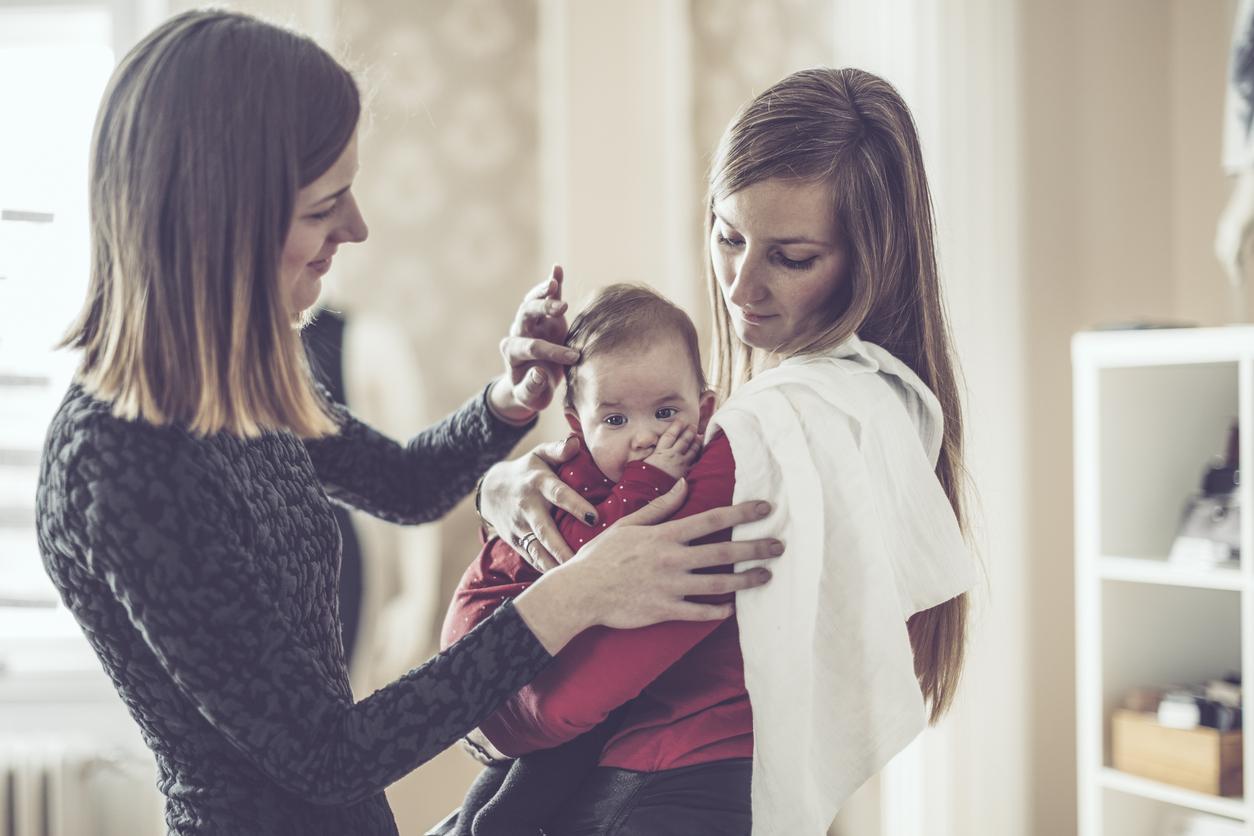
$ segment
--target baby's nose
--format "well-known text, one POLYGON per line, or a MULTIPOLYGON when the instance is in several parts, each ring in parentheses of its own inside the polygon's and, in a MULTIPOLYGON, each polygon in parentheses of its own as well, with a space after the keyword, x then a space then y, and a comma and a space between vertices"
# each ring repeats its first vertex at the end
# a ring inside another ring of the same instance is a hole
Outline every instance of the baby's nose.
POLYGON ((658 433, 652 430, 645 430, 637 433, 634 440, 636 449, 650 449, 656 446, 659 437, 658 433))

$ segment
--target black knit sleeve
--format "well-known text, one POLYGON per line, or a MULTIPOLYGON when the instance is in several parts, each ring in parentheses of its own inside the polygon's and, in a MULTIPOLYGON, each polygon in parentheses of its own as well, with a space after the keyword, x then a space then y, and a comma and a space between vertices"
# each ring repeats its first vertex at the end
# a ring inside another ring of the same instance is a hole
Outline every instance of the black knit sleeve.
POLYGON ((360 421, 341 405, 332 404, 333 414, 341 429, 337 435, 304 442, 329 497, 394 523, 415 524, 440 518, 471 490, 480 476, 493 464, 503 458, 534 425, 534 420, 521 427, 509 425, 494 416, 486 403, 486 388, 438 424, 421 432, 403 446, 360 421))
POLYGON ((285 595, 274 575, 260 571, 265 554, 254 549, 239 500, 226 489, 201 448, 189 440, 100 450, 80 443, 75 460, 67 463, 65 501, 71 503, 76 551, 89 556, 91 572, 106 583, 174 683, 218 731, 280 786, 314 804, 350 804, 371 796, 459 739, 552 659, 508 602, 456 645, 355 705, 326 670, 326 660, 300 639, 300 631, 276 604, 285 595))

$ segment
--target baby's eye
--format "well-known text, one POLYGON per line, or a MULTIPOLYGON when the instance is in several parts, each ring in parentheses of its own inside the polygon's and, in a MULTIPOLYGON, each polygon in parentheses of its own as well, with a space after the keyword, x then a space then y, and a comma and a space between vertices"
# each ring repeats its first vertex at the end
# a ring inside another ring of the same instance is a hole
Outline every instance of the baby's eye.
POLYGON ((672 407, 664 407, 658 409, 655 414, 655 417, 660 420, 667 420, 674 417, 678 413, 679 409, 672 407))
POLYGON ((616 427, 625 425, 627 421, 626 416, 619 414, 615 414, 604 417, 603 422, 605 424, 616 427))

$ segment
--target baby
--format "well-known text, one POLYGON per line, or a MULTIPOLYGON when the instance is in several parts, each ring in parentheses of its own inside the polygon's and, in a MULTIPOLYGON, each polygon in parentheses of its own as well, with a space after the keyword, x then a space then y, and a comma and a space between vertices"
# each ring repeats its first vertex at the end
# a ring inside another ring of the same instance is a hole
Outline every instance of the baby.
MULTIPOLYGON (((564 415, 581 442, 577 454, 560 468, 559 476, 597 508, 599 522, 592 526, 555 507, 554 514, 560 532, 574 551, 619 519, 643 507, 685 475, 701 453, 701 436, 714 409, 714 394, 706 387, 695 329, 685 312, 646 287, 618 284, 603 289, 571 325, 566 343, 581 352, 581 360, 568 368, 564 415)), ((493 540, 465 573, 450 605, 442 632, 442 644, 446 647, 483 619, 501 602, 517 595, 540 575, 511 546, 493 540)))
MULTIPOLYGON (((596 506, 599 521, 593 526, 555 507, 554 518, 562 535, 575 551, 601 531, 669 490, 698 461, 702 437, 716 401, 702 371, 696 330, 686 313, 650 289, 619 283, 602 290, 572 324, 565 344, 581 351, 581 360, 566 371, 565 416, 581 443, 577 454, 560 468, 560 478, 596 506)), ((539 825, 591 769, 614 728, 610 721, 562 746, 533 753, 512 764, 491 765, 470 790, 454 833, 537 833, 539 825)), ((446 648, 539 577, 539 573, 505 542, 491 540, 462 577, 446 614, 440 644, 446 648)))

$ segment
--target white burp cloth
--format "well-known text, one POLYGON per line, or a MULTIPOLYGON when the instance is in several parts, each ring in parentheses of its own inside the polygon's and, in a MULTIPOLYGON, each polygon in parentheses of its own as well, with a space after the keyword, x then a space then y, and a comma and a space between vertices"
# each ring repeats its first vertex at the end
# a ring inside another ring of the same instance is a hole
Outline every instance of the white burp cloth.
POLYGON ((910 369, 882 348, 854 337, 826 355, 790 358, 740 387, 710 421, 706 440, 721 428, 730 441, 736 466, 735 502, 768 498, 775 506, 767 519, 735 528, 733 540, 777 537, 788 545, 785 555, 769 563, 774 579, 763 587, 737 593, 736 604, 746 684, 753 712, 754 750, 751 793, 754 836, 823 836, 845 800, 926 727, 926 709, 915 674, 906 621, 911 615, 955 597, 974 586, 976 569, 950 504, 934 471, 944 432, 939 401, 910 369))

